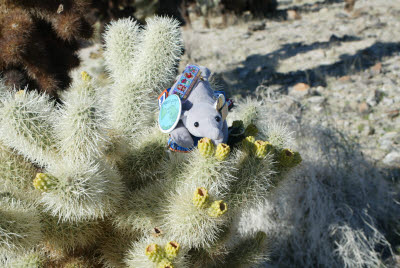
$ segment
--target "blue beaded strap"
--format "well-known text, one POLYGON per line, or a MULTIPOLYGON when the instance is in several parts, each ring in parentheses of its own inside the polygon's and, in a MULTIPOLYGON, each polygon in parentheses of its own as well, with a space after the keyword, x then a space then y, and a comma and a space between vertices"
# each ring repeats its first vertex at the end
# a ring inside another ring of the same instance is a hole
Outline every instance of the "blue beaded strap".
POLYGON ((170 94, 174 94, 178 95, 181 99, 182 101, 186 100, 189 95, 191 91, 194 87, 201 74, 200 68, 198 66, 194 65, 188 65, 183 72, 176 84, 171 90, 170 94))
POLYGON ((201 139, 192 135, 192 136, 194 142, 194 146, 190 147, 191 148, 186 148, 178 145, 178 144, 173 141, 171 137, 169 137, 168 142, 169 149, 172 151, 179 152, 187 153, 191 151, 196 147, 197 147, 198 141, 201 139))

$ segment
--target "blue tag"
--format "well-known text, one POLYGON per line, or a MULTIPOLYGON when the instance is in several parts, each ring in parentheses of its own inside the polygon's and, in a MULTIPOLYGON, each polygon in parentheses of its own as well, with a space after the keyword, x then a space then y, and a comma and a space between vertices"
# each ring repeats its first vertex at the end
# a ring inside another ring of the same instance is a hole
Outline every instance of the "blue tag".
POLYGON ((160 130, 164 133, 168 133, 172 131, 176 126, 180 120, 182 108, 181 101, 180 97, 174 94, 168 96, 162 104, 160 110, 158 119, 159 125, 160 130))

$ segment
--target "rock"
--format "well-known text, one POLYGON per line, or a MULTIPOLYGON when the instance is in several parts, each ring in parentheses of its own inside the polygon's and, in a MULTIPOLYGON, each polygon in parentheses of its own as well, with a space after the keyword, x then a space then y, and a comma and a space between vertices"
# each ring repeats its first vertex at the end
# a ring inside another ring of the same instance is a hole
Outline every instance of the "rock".
POLYGON ((325 101, 325 97, 321 96, 313 96, 309 98, 308 97, 308 101, 313 104, 320 105, 324 103, 325 101))
POLYGON ((383 135, 380 139, 380 140, 385 139, 394 140, 398 135, 399 137, 399 133, 398 133, 394 131, 390 131, 392 132, 388 132, 383 135))
POLYGON ((400 152, 393 151, 386 155, 382 161, 384 164, 392 166, 396 166, 400 167, 400 152))
POLYGON ((295 85, 290 89, 289 90, 289 95, 296 97, 301 98, 309 94, 310 88, 311 87, 307 84, 303 83, 299 83, 295 85))
POLYGON ((384 106, 392 106, 390 105, 394 104, 395 100, 391 98, 385 97, 384 97, 382 101, 381 101, 384 106))
POLYGON ((260 73, 262 71, 263 67, 264 66, 259 65, 261 66, 257 66, 256 70, 255 68, 255 73, 260 73))
POLYGON ((305 91, 309 89, 311 87, 308 84, 304 83, 298 83, 292 88, 296 91, 305 91))
POLYGON ((251 24, 248 28, 249 31, 251 32, 264 30, 266 28, 266 24, 263 20, 262 22, 259 22, 251 24))
POLYGON ((371 68, 371 73, 374 75, 376 75, 382 72, 382 63, 380 62, 376 64, 372 67, 371 68))
POLYGON ((325 7, 321 9, 320 8, 320 13, 326 13, 330 10, 329 9, 325 7))
POLYGON ((290 20, 297 20, 301 19, 301 15, 295 10, 288 10, 287 13, 287 18, 290 20))
POLYGON ((251 37, 252 33, 251 35, 251 32, 247 32, 243 34, 242 37, 243 39, 247 39, 251 37))
POLYGON ((380 149, 388 151, 392 149, 392 145, 393 143, 392 141, 388 139, 383 139, 385 140, 381 140, 379 146, 380 149))
POLYGON ((362 102, 362 103, 358 105, 358 109, 359 113, 364 114, 368 114, 370 111, 370 107, 366 102, 362 102))
POLYGON ((348 75, 344 76, 343 76, 338 79, 340 82, 346 82, 350 81, 351 77, 348 75))

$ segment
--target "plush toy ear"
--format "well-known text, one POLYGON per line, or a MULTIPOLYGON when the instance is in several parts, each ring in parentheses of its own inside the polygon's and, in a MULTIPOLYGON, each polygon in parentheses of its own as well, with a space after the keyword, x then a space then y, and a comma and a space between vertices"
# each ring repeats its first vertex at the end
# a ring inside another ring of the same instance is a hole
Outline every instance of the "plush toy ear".
POLYGON ((208 80, 211 74, 211 71, 207 68, 203 66, 199 66, 201 72, 201 76, 203 79, 204 80, 208 80))
POLYGON ((225 96, 222 94, 220 94, 217 98, 217 99, 214 105, 215 109, 220 112, 223 120, 224 122, 226 118, 228 113, 228 106, 226 104, 225 96))

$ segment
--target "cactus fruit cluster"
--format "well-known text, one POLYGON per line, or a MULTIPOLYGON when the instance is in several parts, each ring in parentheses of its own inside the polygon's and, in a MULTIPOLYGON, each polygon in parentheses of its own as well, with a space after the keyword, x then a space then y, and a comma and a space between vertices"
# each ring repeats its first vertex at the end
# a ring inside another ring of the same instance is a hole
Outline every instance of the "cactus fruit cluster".
POLYGON ((92 36, 93 29, 85 17, 90 4, 87 0, 50 1, 42 0, 38 1, 20 0, 0 0, 0 70, 4 83, 12 88, 23 89, 28 85, 30 89, 37 89, 47 93, 52 96, 58 97, 57 91, 65 89, 69 86, 71 79, 68 72, 79 65, 79 59, 76 53, 79 46, 79 42, 92 36))
POLYGON ((177 20, 156 17, 148 20, 146 26, 141 28, 134 20, 127 19, 111 22, 105 34, 105 60, 112 83, 106 88, 98 86, 96 79, 85 72, 74 80, 68 91, 63 94, 61 103, 56 103, 45 93, 9 90, 4 84, 0 85, 0 267, 7 267, 52 267, 129 267, 176 267, 223 267, 235 259, 235 266, 264 262, 268 241, 263 234, 238 235, 234 219, 243 212, 262 203, 287 176, 292 168, 301 161, 299 154, 287 149, 293 145, 287 131, 259 118, 264 106, 252 101, 240 103, 230 116, 243 130, 243 142, 215 145, 206 137, 199 142, 198 148, 187 154, 166 152, 167 136, 159 131, 154 118, 157 107, 157 95, 173 83, 176 73, 175 68, 182 52, 182 39, 177 20))

